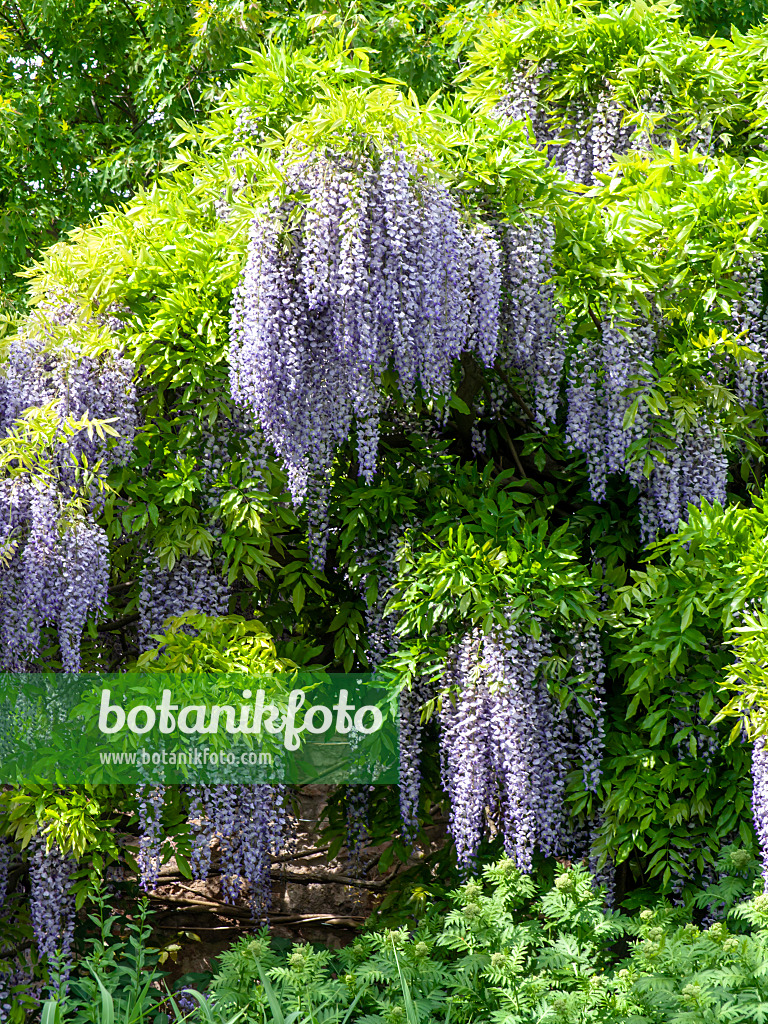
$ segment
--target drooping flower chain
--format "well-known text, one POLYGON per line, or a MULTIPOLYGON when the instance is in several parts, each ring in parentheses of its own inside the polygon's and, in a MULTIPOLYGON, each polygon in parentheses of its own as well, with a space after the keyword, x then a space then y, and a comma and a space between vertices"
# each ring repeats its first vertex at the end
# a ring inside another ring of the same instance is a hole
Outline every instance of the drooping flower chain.
MULTIPOLYGON (((80 645, 82 630, 89 616, 98 613, 106 604, 108 577, 108 543, 104 531, 90 518, 100 506, 101 494, 97 486, 84 495, 82 482, 76 480, 76 461, 86 459, 90 470, 103 478, 113 465, 124 463, 130 454, 136 422, 136 397, 132 382, 134 364, 115 353, 93 358, 63 347, 52 349, 45 324, 67 328, 78 315, 78 307, 71 303, 53 308, 36 329, 12 341, 0 389, 0 433, 8 432, 25 409, 56 401, 59 420, 69 416, 111 419, 120 436, 114 442, 80 431, 70 438, 61 433, 52 452, 51 472, 0 480, 0 664, 6 669, 24 671, 39 656, 41 629, 48 624, 58 629, 63 672, 74 673, 80 670, 80 645), (75 486, 90 505, 90 515, 70 510, 75 486)), ((113 332, 123 326, 118 317, 108 316, 102 320, 113 332)))
POLYGON ((752 772, 753 786, 752 806, 754 825, 757 836, 762 859, 764 880, 768 883, 768 751, 764 737, 759 737, 753 742, 751 768, 752 772))
POLYGON ((594 714, 588 720, 573 701, 565 713, 550 694, 540 669, 552 646, 546 635, 538 640, 512 629, 495 629, 487 636, 471 632, 454 650, 446 675, 455 692, 443 698, 440 712, 442 781, 451 799, 450 825, 461 866, 471 869, 482 838, 488 827, 501 833, 507 853, 522 871, 532 871, 532 854, 537 847, 546 855, 561 855, 568 850, 570 831, 564 800, 567 777, 576 764, 581 767, 587 790, 594 792, 598 783, 603 734, 603 663, 597 639, 589 634, 575 639, 574 672, 586 677, 594 714))
POLYGON ((450 394, 452 362, 464 351, 474 351, 487 366, 495 360, 497 342, 501 252, 492 231, 480 222, 467 226, 447 188, 430 181, 404 153, 388 149, 377 159, 325 153, 287 171, 291 188, 309 197, 303 205, 291 199, 275 200, 258 212, 253 221, 247 264, 232 309, 230 360, 232 397, 251 408, 266 437, 286 464, 290 492, 297 503, 313 491, 320 504, 334 451, 356 427, 359 473, 370 483, 376 471, 382 373, 391 365, 397 373, 402 394, 409 395, 418 383, 432 397, 450 394))
POLYGON ((271 856, 280 854, 286 839, 286 812, 284 787, 277 785, 238 786, 224 784, 215 786, 195 785, 190 792, 190 809, 188 819, 192 841, 191 865, 194 879, 207 880, 211 862, 211 843, 215 838, 219 839, 223 896, 228 902, 234 902, 246 887, 249 903, 255 920, 264 921, 271 902, 271 856))
POLYGON ((230 590, 213 559, 202 551, 192 555, 185 555, 178 559, 170 569, 161 566, 155 553, 147 555, 141 577, 141 586, 139 602, 139 644, 142 651, 151 647, 157 642, 151 637, 162 633, 164 623, 170 618, 178 617, 189 611, 196 611, 207 615, 222 616, 228 613, 230 590))
POLYGON ((65 975, 74 935, 75 911, 75 898, 71 891, 71 883, 75 865, 70 858, 62 854, 59 848, 54 844, 47 848, 44 839, 36 839, 30 846, 29 868, 30 872, 30 918, 39 956, 48 958, 49 964, 56 962, 63 967, 65 975))

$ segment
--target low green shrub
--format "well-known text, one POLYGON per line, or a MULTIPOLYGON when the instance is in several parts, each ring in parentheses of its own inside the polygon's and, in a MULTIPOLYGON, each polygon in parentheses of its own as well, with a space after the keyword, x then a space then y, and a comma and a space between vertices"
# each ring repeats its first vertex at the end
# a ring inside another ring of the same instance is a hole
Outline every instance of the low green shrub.
POLYGON ((449 911, 444 916, 428 915, 416 930, 399 929, 367 933, 337 953, 296 944, 287 954, 272 950, 267 933, 243 938, 221 957, 208 994, 205 1019, 224 1020, 239 1012, 245 1024, 415 1024, 422 1022, 512 1024, 706 1024, 768 1021, 768 895, 748 899, 758 865, 748 853, 728 850, 718 863, 721 879, 697 893, 687 906, 675 907, 664 901, 630 916, 607 910, 591 875, 581 866, 559 871, 552 886, 540 891, 535 880, 518 872, 510 860, 502 860, 448 895, 449 911), (693 918, 708 920, 717 911, 726 918, 703 928, 693 918))
MULTIPOLYGON (((149 923, 151 914, 146 898, 140 900, 133 918, 114 912, 103 892, 98 888, 93 899, 93 912, 88 914, 90 936, 86 940, 86 952, 75 961, 74 969, 58 972, 54 964, 49 972, 52 995, 43 1003, 40 1024, 170 1024, 171 1020, 179 1021, 189 1016, 170 995, 165 984, 160 962, 160 952, 149 944, 152 929, 149 923)), ((200 1005, 199 998, 193 1005, 200 1005)))
POLYGON ((615 945, 625 933, 626 924, 619 914, 606 909, 589 873, 579 866, 558 875, 554 887, 539 896, 533 878, 520 874, 511 862, 504 859, 449 895, 451 910, 441 919, 429 919, 414 931, 402 929, 368 933, 335 954, 298 945, 282 956, 271 951, 266 931, 256 938, 243 938, 220 958, 220 968, 211 985, 211 1003, 215 1014, 245 1011, 244 1021, 275 1024, 296 1021, 330 1024, 412 1024, 427 1020, 459 1023, 473 1021, 623 1021, 637 1008, 625 978, 611 973, 615 945))
POLYGON ((101 935, 70 981, 68 997, 44 1010, 44 1024, 167 1024, 184 1019, 197 1024, 465 1024, 619 1024, 761 1024, 768 1019, 768 895, 752 893, 759 866, 746 851, 726 848, 718 863, 719 881, 699 890, 686 905, 674 906, 663 900, 629 915, 605 908, 604 894, 585 867, 560 868, 551 887, 519 872, 510 860, 501 860, 447 895, 447 913, 427 914, 417 927, 369 931, 338 952, 298 943, 287 950, 275 950, 266 929, 240 940, 220 956, 206 994, 187 990, 171 996, 161 987, 156 955, 145 948, 150 930, 141 916, 117 942, 112 936, 112 919, 94 918, 101 935))

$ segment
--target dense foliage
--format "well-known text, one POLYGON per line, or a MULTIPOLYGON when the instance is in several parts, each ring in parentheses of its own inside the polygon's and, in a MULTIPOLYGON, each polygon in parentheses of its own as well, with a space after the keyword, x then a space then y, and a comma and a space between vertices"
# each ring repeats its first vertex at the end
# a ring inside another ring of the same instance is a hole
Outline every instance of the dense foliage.
POLYGON ((590 875, 581 867, 558 870, 552 884, 540 886, 505 859, 485 868, 480 876, 450 893, 409 928, 369 931, 337 953, 304 944, 272 949, 267 932, 244 937, 219 956, 214 973, 196 978, 198 989, 186 987, 194 979, 182 977, 172 995, 139 984, 135 971, 141 954, 148 973, 157 955, 138 944, 144 921, 130 930, 128 942, 111 940, 101 930, 86 961, 92 975, 73 981, 71 995, 56 1005, 57 1021, 101 1021, 105 1002, 125 1019, 145 1020, 163 1008, 177 1016, 190 1011, 189 1020, 267 1022, 391 1022, 498 1020, 508 1024, 588 1022, 650 1024, 715 1021, 760 1021, 766 1008, 765 963, 768 952, 768 912, 763 894, 747 901, 757 865, 743 849, 730 848, 719 861, 720 882, 698 893, 694 902, 676 909, 663 900, 630 918, 606 909, 590 875))
POLYGON ((0 182, 5 212, 0 230, 0 278, 6 299, 23 300, 14 277, 38 252, 109 205, 124 201, 152 182, 172 156, 171 143, 180 121, 200 121, 210 112, 247 52, 269 39, 301 46, 338 38, 371 49, 381 71, 403 80, 425 99, 453 75, 452 61, 465 45, 473 24, 484 15, 483 4, 467 5, 459 20, 452 5, 411 0, 395 5, 372 3, 319 4, 311 2, 263 4, 254 0, 164 0, 150 3, 121 0, 63 0, 59 2, 4 0, 0 7, 0 182))
MULTIPOLYGON (((252 0, 137 0, 59 0, 54 4, 39 0, 4 0, 0 7, 0 188, 3 198, 3 219, 0 228, 0 275, 5 303, 24 300, 15 277, 39 251, 108 206, 126 200, 152 181, 171 158, 171 144, 179 119, 196 122, 210 114, 247 51, 270 39, 301 47, 339 38, 370 51, 373 67, 406 83, 423 101, 454 78, 456 61, 471 43, 475 26, 508 5, 491 8, 477 0, 459 6, 422 0, 379 3, 372 0, 324 4, 310 0, 265 4, 252 0)), ((743 32, 765 15, 763 1, 741 4, 727 0, 686 0, 682 11, 698 33, 728 35, 731 25, 743 32)))

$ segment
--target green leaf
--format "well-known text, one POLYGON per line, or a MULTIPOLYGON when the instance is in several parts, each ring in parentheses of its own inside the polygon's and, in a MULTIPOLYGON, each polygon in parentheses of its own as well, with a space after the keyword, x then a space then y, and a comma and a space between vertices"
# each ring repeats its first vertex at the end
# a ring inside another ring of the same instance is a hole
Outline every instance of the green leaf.
POLYGON ((470 410, 466 403, 455 394, 451 398, 448 406, 464 415, 470 415, 470 410))
POLYGON ((112 997, 105 987, 101 979, 93 968, 89 968, 97 983, 101 998, 101 1003, 100 1024, 115 1024, 114 1009, 114 1005, 112 997))
POLYGON ((304 605, 305 599, 305 588, 302 582, 297 582, 293 589, 292 600, 295 612, 298 615, 304 605))

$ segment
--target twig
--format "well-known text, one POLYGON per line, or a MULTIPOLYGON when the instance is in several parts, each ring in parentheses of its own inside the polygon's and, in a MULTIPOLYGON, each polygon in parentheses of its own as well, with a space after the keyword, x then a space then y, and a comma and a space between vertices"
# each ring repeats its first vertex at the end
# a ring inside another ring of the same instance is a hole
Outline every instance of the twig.
POLYGON ((312 848, 306 851, 299 853, 286 854, 272 857, 273 863, 281 863, 306 858, 306 857, 319 855, 326 852, 330 849, 330 844, 325 846, 312 848))
POLYGON ((231 906, 222 903, 203 900, 196 900, 154 893, 149 895, 150 901, 165 903, 175 906, 191 908, 201 910, 207 910, 220 916, 240 918, 251 918, 251 911, 247 908, 231 906))
POLYGON ((278 880, 302 884, 336 884, 353 886, 357 888, 365 888, 374 891, 381 891, 386 888, 386 883, 357 878, 345 875, 338 875, 331 873, 314 873, 310 875, 305 875, 294 872, 283 872, 271 871, 271 878, 278 880))
POLYGON ((500 376, 514 400, 523 411, 530 421, 535 422, 536 418, 534 412, 514 387, 511 383, 508 376, 500 367, 496 366, 494 370, 500 376))
POLYGON ((143 25, 139 19, 138 13, 135 10, 128 2, 128 0, 119 0, 126 9, 134 20, 136 26, 145 40, 148 44, 149 40, 148 35, 143 25))
POLYGON ((98 632, 106 632, 114 630, 119 630, 126 626, 139 620, 140 616, 139 612, 134 612, 117 619, 102 623, 96 626, 98 632))
POLYGON ((172 923, 164 924, 155 921, 153 927, 165 930, 187 931, 190 930, 195 933, 200 932, 227 932, 238 931, 238 924, 215 926, 195 926, 190 929, 181 929, 178 924, 172 923))
MULTIPOLYGON (((150 894, 150 901, 164 902, 178 907, 210 911, 221 916, 252 920, 251 909, 232 906, 216 902, 150 894)), ((293 915, 275 914, 269 916, 270 922, 277 923, 302 922, 312 922, 333 924, 345 922, 355 922, 367 920, 365 915, 340 917, 326 914, 293 915)))
POLYGON ((270 923, 289 923, 298 922, 314 923, 340 926, 344 925, 353 927, 367 920, 366 915, 347 915, 340 917, 336 917, 329 915, 269 915, 269 919, 270 923))
MULTIPOLYGON (((321 872, 304 875, 297 872, 290 872, 283 869, 274 869, 270 872, 270 876, 273 880, 303 884, 332 884, 347 885, 379 891, 386 887, 386 881, 380 882, 327 872, 321 872)), ((186 887, 183 882, 176 882, 175 879, 185 877, 179 872, 168 872, 159 874, 159 881, 176 884, 190 892, 199 899, 200 894, 186 887)))
POLYGON ((523 479, 527 478, 527 476, 520 460, 513 441, 504 423, 500 419, 498 426, 507 442, 513 455, 513 459, 523 479))
MULTIPOLYGON (((367 919, 363 916, 349 916, 334 918, 321 915, 269 915, 269 921, 274 924, 311 923, 342 927, 356 927, 367 919)), ((194 926, 190 929, 179 929, 178 924, 171 923, 165 924, 155 922, 155 927, 165 930, 190 930, 195 933, 200 932, 210 933, 214 932, 230 932, 239 930, 237 924, 217 926, 194 926)))

